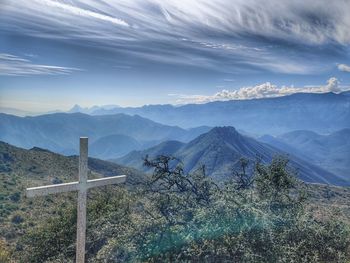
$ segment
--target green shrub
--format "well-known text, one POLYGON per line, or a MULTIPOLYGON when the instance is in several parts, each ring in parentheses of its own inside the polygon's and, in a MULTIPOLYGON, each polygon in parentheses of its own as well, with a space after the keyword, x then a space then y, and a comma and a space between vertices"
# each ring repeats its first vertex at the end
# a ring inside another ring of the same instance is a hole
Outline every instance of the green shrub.
POLYGON ((9 198, 10 198, 10 200, 14 202, 18 202, 20 200, 21 196, 20 192, 16 192, 12 194, 11 194, 9 198))
POLYGON ((24 220, 22 216, 18 214, 16 214, 12 216, 11 221, 11 222, 15 224, 19 224, 23 222, 24 220))

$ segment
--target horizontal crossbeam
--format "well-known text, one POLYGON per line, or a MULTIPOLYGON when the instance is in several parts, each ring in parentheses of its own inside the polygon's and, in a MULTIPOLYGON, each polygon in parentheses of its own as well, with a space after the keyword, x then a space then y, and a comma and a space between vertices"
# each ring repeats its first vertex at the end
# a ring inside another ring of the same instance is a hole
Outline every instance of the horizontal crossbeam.
POLYGON ((70 182, 72 183, 67 183, 59 184, 44 186, 37 187, 27 188, 26 192, 26 196, 28 197, 43 196, 51 194, 61 193, 66 192, 75 191, 79 190, 79 182, 70 182))
POLYGON ((125 182, 126 178, 125 174, 120 176, 116 176, 103 178, 98 179, 88 180, 86 186, 78 182, 65 183, 38 187, 27 188, 26 195, 27 197, 44 196, 51 194, 61 193, 66 192, 76 191, 81 189, 81 187, 86 187, 86 189, 92 188, 95 187, 121 183, 125 182))
POLYGON ((102 178, 90 180, 87 181, 87 186, 88 190, 90 188, 102 186, 108 185, 117 184, 125 182, 126 178, 126 175, 119 175, 121 176, 117 176, 102 178))

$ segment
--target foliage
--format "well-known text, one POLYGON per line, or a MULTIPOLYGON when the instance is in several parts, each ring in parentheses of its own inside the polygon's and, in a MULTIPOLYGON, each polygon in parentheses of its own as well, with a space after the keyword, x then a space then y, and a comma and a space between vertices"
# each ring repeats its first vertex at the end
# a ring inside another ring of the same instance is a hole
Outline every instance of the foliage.
POLYGON ((49 218, 44 224, 32 229, 23 237, 23 241, 20 243, 21 251, 21 260, 26 260, 22 262, 44 262, 61 254, 63 254, 67 257, 72 257, 74 254, 74 249, 73 241, 75 237, 76 217, 75 209, 71 206, 64 209, 60 209, 56 217, 49 218))
POLYGON ((7 263, 11 262, 11 253, 5 241, 1 239, 0 240, 0 263, 7 263))
MULTIPOLYGON (((205 175, 205 166, 190 174, 185 174, 180 161, 164 155, 152 160, 145 159, 145 165, 154 169, 154 173, 144 184, 129 190, 121 187, 107 187, 105 191, 96 190, 89 193, 88 212, 88 231, 87 250, 89 262, 186 262, 191 261, 202 262, 348 262, 350 258, 350 229, 346 222, 337 219, 337 215, 333 213, 334 217, 316 217, 309 208, 308 187, 295 178, 295 173, 288 167, 288 160, 276 157, 269 165, 258 162, 253 164, 241 159, 241 170, 233 172, 231 180, 222 185, 218 185, 209 177, 205 175)), ((62 262, 71 261, 74 257, 76 213, 73 205, 54 207, 58 211, 55 216, 27 232, 19 243, 20 250, 15 253, 24 262, 43 262, 47 260, 62 262)))
POLYGON ((19 214, 14 214, 12 217, 11 222, 15 224, 19 224, 23 222, 24 221, 23 217, 19 214))

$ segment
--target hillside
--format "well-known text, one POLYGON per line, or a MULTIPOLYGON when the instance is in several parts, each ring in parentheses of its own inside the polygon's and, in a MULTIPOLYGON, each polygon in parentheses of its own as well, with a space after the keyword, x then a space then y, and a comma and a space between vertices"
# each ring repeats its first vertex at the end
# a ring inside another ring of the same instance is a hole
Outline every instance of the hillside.
MULTIPOLYGON (((67 157, 36 147, 29 150, 22 149, 0 141, 0 199, 1 203, 0 210, 0 236, 4 237, 10 241, 17 238, 21 231, 21 227, 26 227, 25 225, 21 226, 12 223, 13 215, 19 214, 22 219, 26 217, 27 213, 38 213, 38 215, 47 213, 40 207, 44 199, 37 199, 29 200, 25 198, 25 188, 29 187, 45 185, 57 183, 77 181, 78 177, 78 156, 67 157)), ((127 185, 133 185, 143 180, 144 176, 142 173, 134 169, 93 158, 89 158, 88 162, 90 179, 108 176, 112 176, 124 174, 127 175, 127 185)), ((65 194, 43 198, 54 203, 60 201, 65 196, 69 201, 76 194, 65 194)))
POLYGON ((350 162, 350 129, 343 129, 327 135, 321 135, 311 131, 301 130, 287 133, 274 137, 265 136, 259 139, 283 151, 298 155, 325 169, 330 171, 344 178, 349 178, 350 162))
POLYGON ((187 141, 196 137, 203 131, 203 128, 187 130, 174 126, 163 125, 141 117, 136 115, 132 116, 120 114, 101 116, 92 116, 80 113, 57 113, 31 117, 20 117, 4 114, 0 114, 0 140, 1 140, 16 146, 28 149, 35 146, 51 150, 58 153, 62 153, 67 155, 76 154, 76 149, 78 149, 78 141, 75 139, 81 136, 89 136, 91 145, 95 143, 97 156, 112 158, 115 152, 111 152, 112 156, 106 156, 107 152, 101 152, 101 145, 113 145, 116 139, 114 135, 120 135, 129 136, 131 140, 136 140, 128 146, 136 146, 130 150, 138 148, 138 142, 143 145, 153 145, 162 141, 172 139, 187 141))
POLYGON ((123 157, 115 160, 116 162, 139 169, 146 169, 143 165, 142 159, 146 156, 153 157, 160 155, 171 155, 182 161, 186 172, 194 171, 202 165, 205 165, 207 174, 219 180, 227 179, 232 173, 233 168, 237 168, 242 157, 254 161, 258 158, 265 162, 270 162, 274 156, 280 155, 287 156, 290 160, 290 166, 297 170, 300 178, 307 182, 328 183, 341 185, 348 184, 344 180, 333 174, 325 170, 307 162, 296 156, 290 155, 264 143, 261 143, 249 137, 244 136, 239 133, 232 127, 216 127, 207 133, 203 134, 186 144, 174 141, 165 142, 143 151, 134 151, 123 157))
POLYGON ((117 108, 109 110, 98 109, 90 114, 96 115, 113 114, 117 113, 136 114, 164 124, 173 125, 177 125, 181 127, 192 127, 204 125, 212 126, 233 126, 240 130, 242 129, 251 133, 275 135, 295 130, 313 130, 322 133, 327 133, 348 127, 350 122, 350 98, 346 92, 340 94, 330 93, 313 94, 311 93, 300 93, 282 97, 261 99, 243 100, 220 101, 201 104, 189 104, 180 106, 164 105, 151 105, 135 108, 117 108))

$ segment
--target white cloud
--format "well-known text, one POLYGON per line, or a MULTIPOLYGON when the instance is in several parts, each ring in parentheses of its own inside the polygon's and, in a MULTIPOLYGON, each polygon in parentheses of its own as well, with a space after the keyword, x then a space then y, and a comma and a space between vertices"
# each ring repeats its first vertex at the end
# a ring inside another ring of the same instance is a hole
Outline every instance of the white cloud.
POLYGON ((230 91, 228 90, 223 90, 211 96, 201 95, 168 94, 171 96, 174 96, 178 98, 176 102, 179 103, 204 103, 216 101, 239 100, 253 99, 268 98, 279 97, 289 95, 296 93, 313 93, 340 92, 339 82, 334 76, 328 80, 326 85, 301 87, 287 86, 279 87, 269 82, 264 83, 259 85, 239 88, 239 89, 230 91))
POLYGON ((74 68, 57 66, 47 65, 36 64, 27 59, 21 58, 10 54, 0 53, 0 75, 11 76, 35 75, 57 75, 68 74, 81 69, 74 68))
MULTIPOLYGON (((339 84, 339 82, 334 76, 327 81, 327 85, 322 87, 321 85, 318 89, 320 90, 317 92, 335 92, 335 93, 340 91, 339 84)), ((313 88, 317 91, 317 87, 313 88)), ((311 90, 312 92, 312 87, 311 90)))
POLYGON ((345 64, 338 64, 338 70, 346 72, 350 72, 350 66, 345 64))

